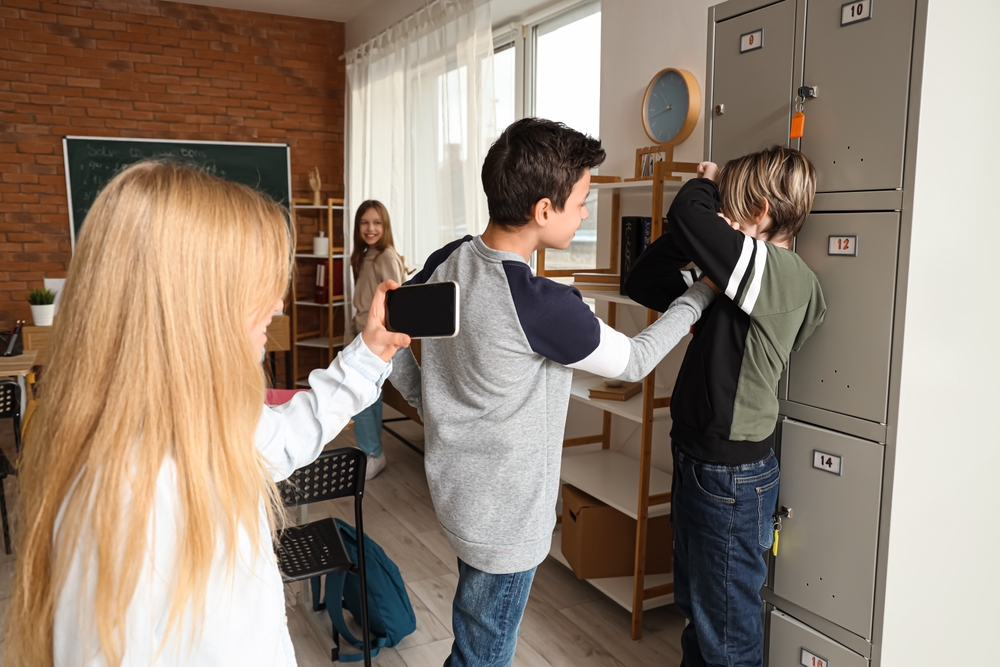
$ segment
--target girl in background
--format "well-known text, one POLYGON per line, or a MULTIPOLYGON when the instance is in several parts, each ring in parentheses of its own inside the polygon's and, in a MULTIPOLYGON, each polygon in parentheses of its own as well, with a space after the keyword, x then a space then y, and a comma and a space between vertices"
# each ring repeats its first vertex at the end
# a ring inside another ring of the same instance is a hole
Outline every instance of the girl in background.
MULTIPOLYGON (((376 287, 387 279, 401 284, 406 276, 403 258, 395 251, 388 211, 380 201, 366 199, 358 208, 355 216, 351 265, 355 282, 353 303, 355 310, 349 338, 355 336, 365 328, 376 287)), ((367 480, 375 477, 387 465, 382 449, 382 402, 381 395, 374 403, 354 417, 354 433, 358 446, 368 455, 367 480)))
POLYGON ((283 587, 273 551, 272 534, 281 515, 276 483, 313 460, 353 415, 374 400, 390 368, 391 355, 409 339, 383 328, 385 285, 376 289, 365 331, 326 368, 310 374, 311 391, 301 393, 279 409, 264 408, 265 379, 260 361, 270 315, 280 310, 289 279, 295 242, 281 207, 248 188, 175 163, 151 160, 128 167, 103 188, 88 214, 70 266, 45 377, 45 395, 24 446, 18 470, 20 491, 16 571, 6 614, 5 664, 9 666, 296 665, 285 621, 283 587))

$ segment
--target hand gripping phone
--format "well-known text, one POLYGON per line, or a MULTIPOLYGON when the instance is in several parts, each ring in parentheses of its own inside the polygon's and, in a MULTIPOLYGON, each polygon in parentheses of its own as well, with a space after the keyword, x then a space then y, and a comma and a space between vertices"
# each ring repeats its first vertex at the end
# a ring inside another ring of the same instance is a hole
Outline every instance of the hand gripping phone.
POLYGON ((450 281, 404 286, 386 293, 386 328, 390 331, 404 333, 413 338, 447 338, 456 336, 459 332, 459 286, 457 282, 450 281))

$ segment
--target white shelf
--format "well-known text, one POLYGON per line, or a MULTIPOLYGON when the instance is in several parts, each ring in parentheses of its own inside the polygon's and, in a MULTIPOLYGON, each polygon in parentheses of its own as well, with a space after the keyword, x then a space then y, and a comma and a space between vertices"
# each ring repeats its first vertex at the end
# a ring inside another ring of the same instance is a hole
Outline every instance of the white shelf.
POLYGON ((325 307, 331 305, 334 307, 343 306, 344 304, 342 299, 335 301, 331 304, 321 303, 317 303, 313 301, 295 301, 295 305, 301 306, 310 307, 308 306, 317 307, 325 307))
MULTIPOLYGON (((645 180, 641 181, 634 181, 610 183, 591 183, 590 190, 607 191, 633 191, 640 192, 644 189, 651 192, 652 190, 652 180, 645 180)), ((665 191, 672 192, 678 191, 684 182, 672 181, 663 181, 665 191)))
MULTIPOLYGON (((325 254, 318 255, 310 253, 296 253, 294 258, 319 259, 326 259, 330 257, 325 254)), ((331 255, 333 259, 343 259, 344 255, 341 253, 331 255)))
MULTIPOLYGON (((633 600, 634 576, 593 579, 584 580, 590 584, 631 613, 633 600)), ((552 544, 549 555, 566 567, 570 567, 562 552, 561 541, 561 528, 557 527, 553 535, 552 544)), ((674 582, 672 573, 667 574, 645 575, 644 584, 646 588, 650 588, 674 582)), ((644 601, 642 609, 646 610, 674 603, 674 594, 670 594, 644 601)))
MULTIPOLYGON (((564 452, 560 479, 634 519, 637 519, 638 491, 640 462, 617 451, 607 450, 574 454, 570 448, 564 452)), ((658 495, 671 492, 671 475, 655 468, 651 468, 649 495, 658 495)), ((669 514, 671 507, 669 503, 648 506, 648 517, 652 518, 669 514)))
POLYGON ((296 388, 297 387, 311 388, 309 383, 308 380, 300 380, 295 383, 296 388))
MULTIPOLYGON (((328 210, 330 207, 327 205, 308 205, 296 204, 298 205, 293 205, 293 209, 300 210, 328 210)), ((333 205, 332 208, 334 210, 343 210, 345 206, 341 205, 333 205)))
MULTIPOLYGON (((316 338, 308 339, 294 342, 296 346, 319 348, 328 349, 330 346, 330 341, 329 337, 318 337, 316 338)), ((342 342, 333 343, 334 348, 342 347, 342 342)))
MULTIPOLYGON (((589 394, 589 389, 601 383, 604 378, 581 371, 574 371, 571 389, 571 399, 578 401, 599 409, 604 410, 638 423, 642 423, 643 392, 640 393, 626 401, 599 399, 590 399, 589 394)), ((653 422, 669 419, 669 408, 660 408, 653 411, 653 422)), ((656 397, 666 397, 664 390, 657 391, 656 397)))

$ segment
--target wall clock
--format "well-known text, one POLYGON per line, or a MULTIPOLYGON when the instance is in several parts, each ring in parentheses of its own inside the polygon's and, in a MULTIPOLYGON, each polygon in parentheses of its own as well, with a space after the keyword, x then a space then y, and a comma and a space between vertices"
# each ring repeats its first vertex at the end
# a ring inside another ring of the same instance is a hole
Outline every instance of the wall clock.
POLYGON ((686 70, 673 68, 665 68, 657 73, 648 84, 642 102, 642 120, 645 131, 651 140, 659 144, 678 145, 688 138, 695 128, 701 109, 701 99, 700 88, 694 76, 686 70))

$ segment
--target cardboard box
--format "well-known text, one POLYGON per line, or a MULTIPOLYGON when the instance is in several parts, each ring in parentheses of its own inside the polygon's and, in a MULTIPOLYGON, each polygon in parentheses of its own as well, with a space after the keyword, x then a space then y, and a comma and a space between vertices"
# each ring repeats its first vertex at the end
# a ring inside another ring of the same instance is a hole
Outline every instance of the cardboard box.
MULTIPOLYGON (((567 483, 563 488, 562 535, 562 551, 577 577, 581 579, 627 576, 634 575, 636 527, 637 521, 567 483)), ((672 539, 669 515, 648 520, 646 574, 656 574, 670 572, 672 568, 672 539)))

